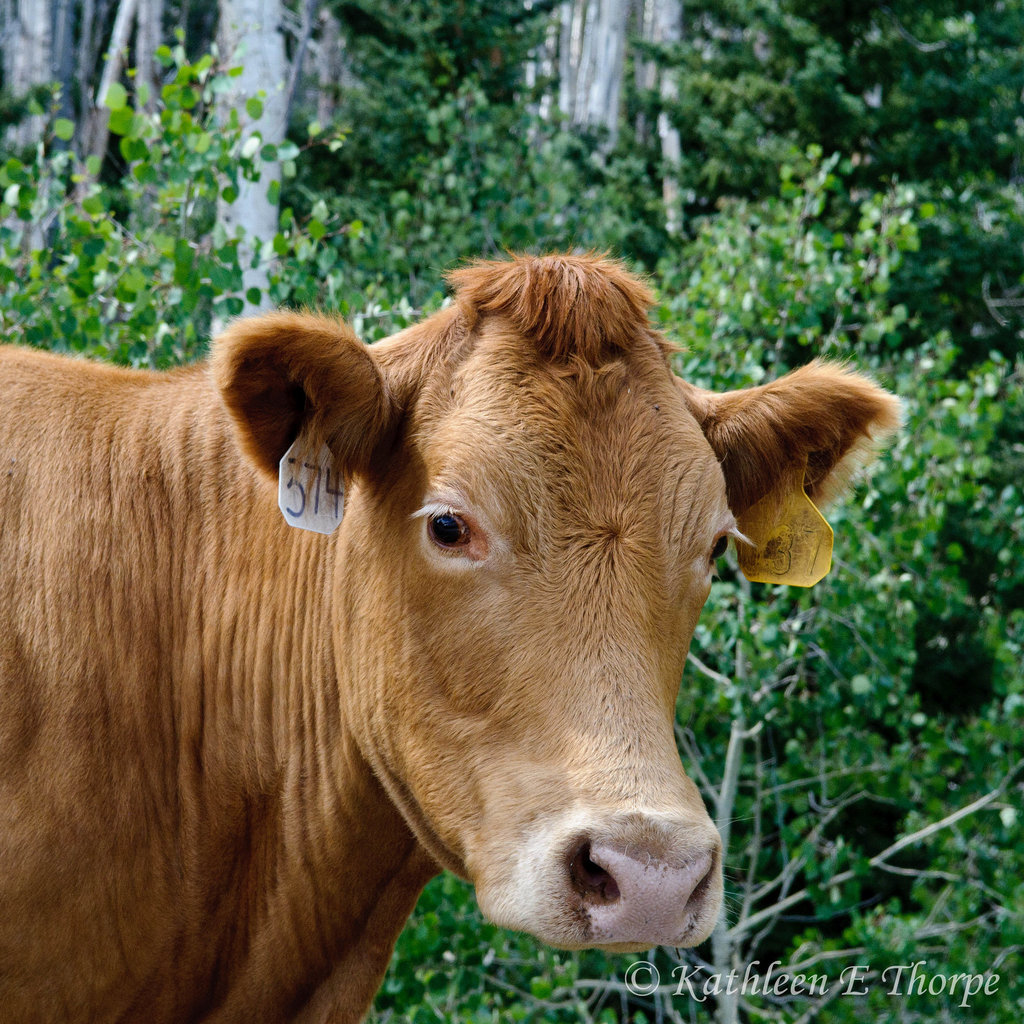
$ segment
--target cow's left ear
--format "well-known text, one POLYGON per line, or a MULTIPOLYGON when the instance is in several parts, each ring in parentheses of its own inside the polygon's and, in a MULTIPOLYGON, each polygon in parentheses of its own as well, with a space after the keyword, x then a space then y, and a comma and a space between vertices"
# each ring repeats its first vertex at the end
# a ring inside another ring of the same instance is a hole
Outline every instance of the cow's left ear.
POLYGON ((869 456, 873 447, 899 426, 900 402, 867 378, 841 365, 816 361, 766 385, 724 393, 708 392, 678 380, 683 397, 722 464, 731 509, 737 517, 791 476, 795 468, 806 464, 805 489, 814 502, 826 505, 844 486, 853 470, 869 456))
POLYGON ((261 470, 276 478, 281 458, 301 432, 315 452, 323 442, 330 448, 338 465, 348 472, 365 472, 378 446, 386 442, 396 416, 387 389, 370 351, 342 321, 315 315, 282 312, 236 321, 214 342, 211 363, 213 378, 234 421, 242 448, 261 470))

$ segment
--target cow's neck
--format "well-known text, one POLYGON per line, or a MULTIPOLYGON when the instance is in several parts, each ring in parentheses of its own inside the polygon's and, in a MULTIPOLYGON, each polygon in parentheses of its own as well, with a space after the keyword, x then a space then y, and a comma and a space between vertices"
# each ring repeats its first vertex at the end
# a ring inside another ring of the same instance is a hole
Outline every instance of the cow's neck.
MULTIPOLYGON (((249 997, 265 1009, 270 980, 277 978, 283 998, 307 1000, 315 1019, 359 1020, 378 987, 396 939, 424 884, 438 869, 420 847, 375 778, 344 724, 330 625, 331 584, 335 570, 334 542, 302 531, 277 528, 276 509, 254 513, 261 522, 232 549, 206 553, 207 578, 194 581, 190 628, 202 636, 203 668, 198 700, 182 702, 181 732, 198 764, 186 785, 181 831, 195 838, 191 880, 217 908, 196 941, 210 947, 211 932, 218 932, 234 969, 216 983, 224 1020, 247 1014, 249 997), (273 536, 274 563, 252 538, 268 536, 273 536), (291 975, 300 965, 304 977, 291 975)), ((239 507, 267 506, 266 485, 249 482, 239 507)), ((293 1001, 281 1009, 293 1014, 300 1006, 293 1001)))

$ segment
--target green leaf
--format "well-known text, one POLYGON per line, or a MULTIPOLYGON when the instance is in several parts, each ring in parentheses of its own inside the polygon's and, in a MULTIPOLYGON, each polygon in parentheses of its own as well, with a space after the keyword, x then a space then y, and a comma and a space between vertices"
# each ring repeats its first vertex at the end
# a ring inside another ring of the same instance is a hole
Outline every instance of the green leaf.
POLYGON ((247 100, 245 104, 246 111, 250 118, 257 120, 262 117, 263 111, 263 103, 259 98, 253 97, 247 100))
POLYGON ((104 105, 111 111, 117 111, 121 110, 125 107, 127 100, 127 93, 124 87, 118 82, 113 82, 109 86, 104 98, 104 105))
POLYGON ((67 141, 71 140, 74 134, 74 124, 71 120, 64 118, 58 118, 54 124, 54 134, 60 139, 67 141))
POLYGON ((132 128, 134 117, 133 113, 130 108, 122 106, 111 111, 108 125, 110 133, 115 135, 122 136, 128 135, 132 128))

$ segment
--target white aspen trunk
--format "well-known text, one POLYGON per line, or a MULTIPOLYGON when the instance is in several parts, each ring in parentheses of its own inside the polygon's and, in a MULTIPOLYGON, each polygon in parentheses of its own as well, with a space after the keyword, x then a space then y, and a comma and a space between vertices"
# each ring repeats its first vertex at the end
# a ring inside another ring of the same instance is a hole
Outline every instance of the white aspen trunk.
POLYGON ((138 80, 145 83, 149 89, 149 94, 144 108, 150 112, 155 111, 161 83, 159 65, 155 58, 155 51, 163 41, 164 0, 140 0, 137 16, 136 45, 136 60, 138 80))
POLYGON ((317 82, 317 94, 316 119, 323 127, 331 124, 338 106, 338 96, 343 64, 343 54, 340 24, 337 18, 328 10, 324 8, 319 15, 319 31, 315 46, 315 71, 317 82))
POLYGON ((53 32, 51 65, 53 80, 59 83, 61 88, 58 116, 73 120, 74 114, 72 99, 75 69, 73 35, 75 13, 73 0, 53 0, 53 32))
MULTIPOLYGON (((15 96, 23 95, 34 87, 54 80, 53 57, 53 8, 51 0, 16 0, 9 8, 10 21, 5 27, 3 50, 4 81, 8 90, 15 96)), ((9 147, 19 149, 34 145, 41 139, 47 118, 41 115, 30 115, 8 129, 6 142, 9 147)))
POLYGON ((317 17, 319 0, 305 0, 302 4, 302 11, 300 32, 292 59, 290 72, 286 88, 285 121, 286 128, 290 122, 307 52, 317 17))
POLYGON ((344 90, 355 87, 359 84, 347 57, 346 42, 339 21, 329 9, 325 8, 318 14, 319 31, 313 42, 317 96, 317 119, 324 128, 333 122, 344 90))
POLYGON ((617 135, 629 7, 629 0, 592 0, 588 20, 591 29, 586 34, 581 64, 587 75, 585 92, 580 95, 584 105, 577 112, 576 123, 604 127, 607 133, 607 148, 611 149, 615 143, 617 135))
MULTIPOLYGON (((637 0, 635 32, 644 40, 650 42, 654 41, 654 14, 658 0, 637 0)), ((634 62, 634 75, 637 92, 642 94, 654 88, 658 67, 654 60, 644 58, 638 55, 634 62)), ((635 130, 637 140, 642 144, 647 144, 650 125, 642 109, 637 115, 635 130)))
POLYGON ((576 0, 562 5, 559 63, 560 76, 559 105, 574 125, 603 127, 607 133, 605 148, 612 149, 617 136, 630 0, 576 0))
POLYGON ((587 0, 565 0, 559 10, 560 30, 558 63, 559 71, 559 110, 573 122, 577 105, 577 81, 580 53, 582 46, 582 32, 587 0))
MULTIPOLYGON (((219 45, 224 58, 243 67, 242 74, 231 80, 232 89, 220 95, 218 101, 223 110, 235 109, 243 127, 243 142, 257 134, 263 144, 281 145, 285 138, 289 72, 281 29, 281 0, 220 0, 219 45), (246 99, 260 96, 263 112, 259 118, 251 118, 245 108, 246 99)), ((278 229, 278 205, 267 197, 270 183, 281 178, 280 161, 262 161, 257 158, 261 174, 258 181, 239 180, 237 199, 231 203, 218 200, 218 217, 229 237, 241 236, 239 257, 243 272, 243 292, 256 287, 261 297, 255 304, 245 297, 246 313, 268 308, 272 302, 268 294, 269 268, 265 263, 252 264, 259 256, 261 243, 272 240, 278 229)))
MULTIPOLYGON (((672 68, 663 68, 660 77, 659 89, 662 105, 657 124, 664 166, 663 189, 663 202, 665 210, 666 230, 669 234, 678 234, 682 227, 682 206, 677 174, 681 159, 681 140, 679 131, 673 125, 665 109, 678 98, 677 71, 672 68)), ((655 40, 664 45, 673 45, 681 42, 683 35, 683 10, 681 0, 655 0, 655 4, 652 33, 655 40)))
POLYGON ((132 27, 135 21, 139 0, 120 0, 102 74, 86 119, 86 124, 84 152, 94 154, 102 158, 105 154, 108 137, 109 113, 105 105, 107 94, 112 84, 119 80, 124 66, 126 51, 132 27))
MULTIPOLYGON (((95 57, 94 29, 95 13, 95 0, 84 0, 81 9, 81 17, 78 42, 75 55, 76 79, 80 97, 86 97, 89 93, 89 84, 95 57)), ((87 123, 87 114, 83 114, 79 129, 80 139, 84 134, 84 129, 87 123)))

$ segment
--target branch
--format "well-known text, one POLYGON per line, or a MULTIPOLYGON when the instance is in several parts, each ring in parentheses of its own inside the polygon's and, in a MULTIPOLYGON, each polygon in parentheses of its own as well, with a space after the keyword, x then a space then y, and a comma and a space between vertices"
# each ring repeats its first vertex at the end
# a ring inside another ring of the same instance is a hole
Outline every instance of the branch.
POLYGON ((924 43, 912 35, 902 24, 888 5, 880 5, 880 10, 888 16, 899 34, 903 39, 921 52, 929 53, 944 49, 948 44, 948 39, 932 43, 924 43))
POLYGON ((687 659, 688 662, 693 664, 696 669, 703 674, 714 681, 727 688, 731 688, 733 684, 732 680, 708 666, 690 650, 687 659))
POLYGON ((675 733, 678 745, 686 755, 689 762, 688 768, 692 777, 702 791, 710 798, 714 791, 711 781, 701 766, 703 759, 697 745, 696 738, 691 730, 682 726, 677 722, 675 726, 675 733))
MULTIPOLYGON (((881 867, 887 859, 909 846, 925 839, 982 809, 1000 796, 1023 765, 1024 760, 1017 763, 1005 776, 998 787, 964 807, 898 840, 867 861, 869 867, 881 867)), ((729 938, 736 942, 762 921, 808 898, 811 890, 809 886, 754 914, 745 920, 738 921, 729 931, 729 938)), ((834 886, 842 884, 856 876, 858 872, 854 870, 846 870, 826 881, 824 885, 834 886)))

